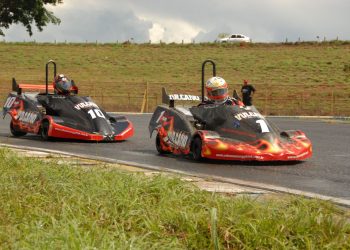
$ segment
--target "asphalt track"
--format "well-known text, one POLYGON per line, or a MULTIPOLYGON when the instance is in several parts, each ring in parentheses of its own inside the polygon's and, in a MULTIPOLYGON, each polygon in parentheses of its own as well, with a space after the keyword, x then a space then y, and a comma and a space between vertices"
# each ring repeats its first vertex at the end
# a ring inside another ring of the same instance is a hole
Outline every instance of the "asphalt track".
POLYGON ((154 166, 160 169, 169 169, 194 175, 203 175, 225 180, 238 180, 248 183, 258 183, 266 187, 274 186, 322 195, 339 198, 350 203, 350 123, 346 122, 317 119, 280 118, 274 117, 268 119, 283 130, 294 129, 302 129, 313 143, 313 158, 297 163, 275 163, 211 161, 198 163, 182 156, 159 156, 155 148, 154 137, 150 138, 148 131, 149 114, 140 115, 136 114, 127 117, 132 121, 135 127, 135 136, 125 142, 101 143, 60 140, 44 142, 39 136, 29 135, 19 138, 11 137, 9 129, 9 119, 0 119, 0 143, 21 146, 31 147, 68 152, 73 154, 94 156, 154 166))

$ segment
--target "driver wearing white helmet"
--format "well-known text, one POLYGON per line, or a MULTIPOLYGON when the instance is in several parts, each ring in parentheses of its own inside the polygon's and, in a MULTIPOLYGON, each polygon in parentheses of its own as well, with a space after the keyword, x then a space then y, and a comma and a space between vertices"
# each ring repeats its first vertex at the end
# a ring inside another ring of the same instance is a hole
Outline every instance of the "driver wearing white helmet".
POLYGON ((235 105, 241 105, 240 101, 234 98, 230 98, 228 94, 228 86, 226 82, 223 78, 215 76, 208 79, 208 80, 205 84, 206 94, 208 100, 204 103, 207 104, 216 104, 235 105))

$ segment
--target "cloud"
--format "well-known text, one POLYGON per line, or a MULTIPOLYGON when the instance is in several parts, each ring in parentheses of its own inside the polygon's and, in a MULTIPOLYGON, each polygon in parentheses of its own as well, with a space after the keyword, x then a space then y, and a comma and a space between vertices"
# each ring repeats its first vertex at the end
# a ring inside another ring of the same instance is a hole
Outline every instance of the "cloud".
POLYGON ((163 38, 164 40, 164 35, 165 31, 164 27, 157 23, 153 23, 153 25, 151 29, 149 31, 149 36, 150 40, 154 42, 161 41, 163 38))
MULTIPOLYGON (((49 8, 63 21, 60 26, 48 25, 43 32, 36 32, 32 38, 41 41, 65 40, 74 42, 95 41, 109 42, 124 41, 133 38, 137 42, 159 41, 172 42, 189 42, 193 40, 200 41, 213 41, 219 33, 239 33, 247 35, 257 42, 281 42, 287 38, 291 41, 299 39, 304 40, 315 40, 317 36, 333 39, 337 38, 350 40, 350 33, 348 32, 350 1, 346 0, 263 0, 247 0, 243 1, 223 0, 219 1, 209 0, 179 0, 175 1, 157 0, 98 0, 65 0, 64 4, 49 8)), ((28 40, 29 38, 23 27, 17 25, 11 27, 6 33, 5 40, 28 40)))
POLYGON ((152 27, 149 31, 150 39, 152 43, 159 43, 160 41, 168 43, 174 42, 181 43, 179 42, 190 43, 194 39, 201 30, 201 29, 181 20, 169 19, 155 18, 145 17, 143 16, 142 18, 149 21, 153 23, 152 27))
POLYGON ((140 19, 134 14, 132 10, 126 7, 119 9, 107 9, 93 1, 87 1, 82 8, 71 3, 60 6, 60 8, 55 7, 51 8, 54 12, 62 21, 59 26, 53 25, 48 25, 43 32, 34 32, 34 36, 30 37, 25 33, 25 28, 20 25, 12 26, 9 30, 5 32, 5 39, 9 41, 34 40, 44 42, 62 41, 77 42, 93 41, 108 42, 124 41, 132 39, 136 42, 143 42, 149 40, 149 31, 152 27, 152 23, 148 21, 140 19))
POLYGON ((157 0, 128 0, 137 15, 144 15, 149 17, 148 20, 159 19, 179 19, 200 31, 194 38, 201 41, 213 41, 219 33, 241 33, 249 36, 255 41, 269 42, 270 41, 283 41, 287 38, 296 40, 300 37, 303 40, 315 40, 316 35, 332 38, 350 39, 350 34, 347 26, 350 21, 350 15, 347 13, 350 8, 350 1, 346 0, 310 0, 306 1, 302 0, 247 0, 243 1, 223 0, 219 1, 209 0, 194 0, 190 1, 186 0, 169 1, 157 0))

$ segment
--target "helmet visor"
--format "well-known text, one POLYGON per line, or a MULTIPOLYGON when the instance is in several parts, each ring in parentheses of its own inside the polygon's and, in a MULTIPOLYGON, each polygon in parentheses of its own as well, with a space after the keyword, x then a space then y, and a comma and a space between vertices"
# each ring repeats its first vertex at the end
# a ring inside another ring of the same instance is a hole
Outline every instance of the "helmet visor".
POLYGON ((219 96, 226 95, 228 93, 228 89, 226 88, 222 88, 220 89, 216 89, 211 91, 211 95, 214 96, 219 96))
POLYGON ((64 93, 69 92, 72 88, 72 82, 69 80, 65 81, 60 81, 57 83, 56 84, 56 88, 60 91, 64 93))

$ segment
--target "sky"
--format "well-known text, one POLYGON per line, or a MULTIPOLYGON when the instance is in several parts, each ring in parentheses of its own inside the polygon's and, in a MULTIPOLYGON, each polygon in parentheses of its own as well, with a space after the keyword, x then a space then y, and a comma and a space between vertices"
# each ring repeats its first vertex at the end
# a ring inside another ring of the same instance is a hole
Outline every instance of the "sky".
POLYGON ((210 42, 215 41, 220 33, 235 34, 243 34, 250 37, 253 42, 269 42, 300 41, 332 40, 336 39, 345 40, 350 40, 350 0, 216 0, 104 0, 63 0, 64 4, 48 7, 55 15, 61 19, 61 24, 57 26, 50 24, 40 32, 33 26, 33 34, 31 38, 22 25, 12 25, 9 30, 4 30, 5 37, 0 38, 10 41, 65 42, 123 42, 127 40, 138 43, 150 42, 154 43, 165 42, 210 42))

